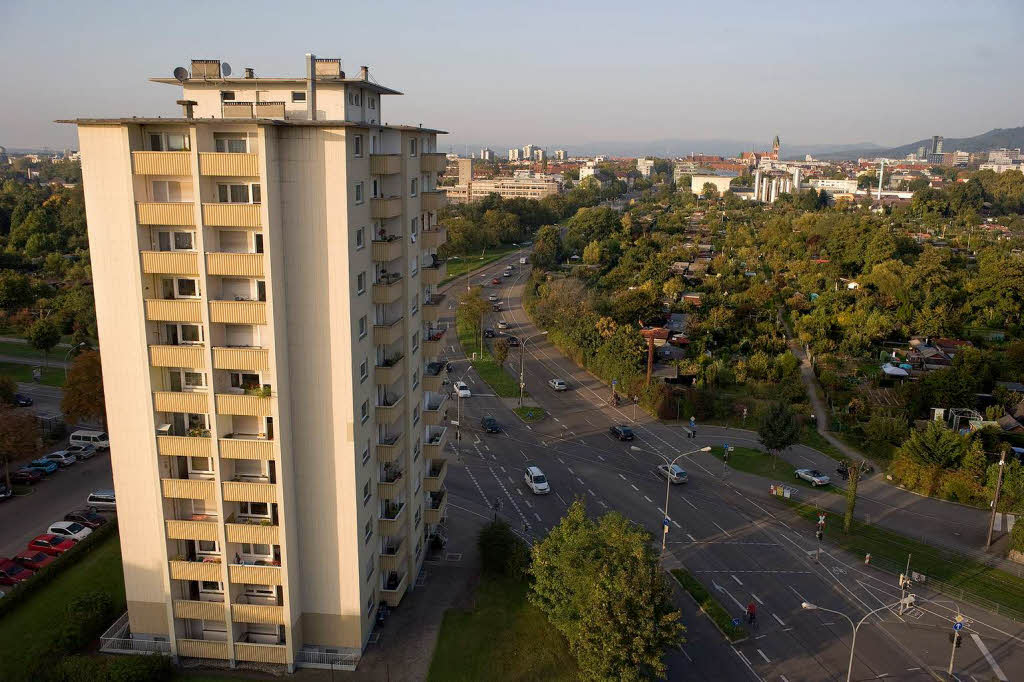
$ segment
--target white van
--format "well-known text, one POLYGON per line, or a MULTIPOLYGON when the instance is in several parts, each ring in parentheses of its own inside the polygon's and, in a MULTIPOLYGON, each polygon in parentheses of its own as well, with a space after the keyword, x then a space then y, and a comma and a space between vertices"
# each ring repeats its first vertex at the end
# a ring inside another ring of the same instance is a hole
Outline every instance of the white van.
POLYGON ((521 257, 519 260, 520 265, 526 265, 527 263, 527 258, 525 257, 521 257))
POLYGON ((97 449, 109 449, 110 445, 109 440, 109 435, 105 432, 86 430, 77 430, 71 434, 69 440, 70 444, 79 444, 90 443, 97 449))

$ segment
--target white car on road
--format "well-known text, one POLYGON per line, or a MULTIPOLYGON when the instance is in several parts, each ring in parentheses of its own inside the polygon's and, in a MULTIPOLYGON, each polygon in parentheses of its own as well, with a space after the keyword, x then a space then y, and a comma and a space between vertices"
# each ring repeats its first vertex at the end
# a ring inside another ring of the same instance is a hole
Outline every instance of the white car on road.
POLYGON ((555 378, 548 381, 549 386, 556 391, 563 391, 567 390, 568 386, 564 380, 555 378))
POLYGON ((471 398, 471 392, 468 386, 465 382, 460 381, 456 381, 453 386, 456 393, 459 398, 471 398))
POLYGON ((488 296, 488 300, 492 302, 498 301, 498 296, 495 294, 491 294, 488 296))
POLYGON ((676 464, 660 464, 657 468, 659 474, 667 479, 673 484, 688 483, 688 476, 687 472, 676 464))
POLYGON ((51 524, 47 532, 55 535, 80 541, 92 533, 91 529, 77 522, 62 521, 51 524))
POLYGON ((500 320, 497 324, 497 328, 500 329, 507 329, 509 328, 509 324, 508 322, 504 320, 500 320))
POLYGON ((528 488, 535 494, 550 494, 550 486, 543 472, 537 466, 528 466, 525 471, 524 476, 524 481, 528 488))
POLYGON ((830 477, 815 469, 804 468, 795 470, 795 474, 796 478, 806 481, 815 487, 830 484, 830 477))

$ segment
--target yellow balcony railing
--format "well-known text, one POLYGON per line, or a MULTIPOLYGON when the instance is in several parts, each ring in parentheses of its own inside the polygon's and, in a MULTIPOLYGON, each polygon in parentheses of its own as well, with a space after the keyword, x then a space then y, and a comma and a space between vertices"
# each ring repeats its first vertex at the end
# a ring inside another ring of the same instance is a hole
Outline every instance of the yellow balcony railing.
POLYGON ((137 202, 137 219, 140 224, 149 225, 190 226, 195 225, 195 219, 193 202, 137 202))
POLYGON ((421 230, 421 246, 425 249, 436 249, 446 243, 447 239, 447 230, 443 227, 421 230))
POLYGON ((236 642, 234 645, 236 660, 241 661, 276 664, 286 664, 288 661, 288 648, 286 645, 264 644, 244 642, 236 642))
POLYGON ((383 385, 389 385, 393 383, 406 372, 405 358, 403 356, 388 366, 375 366, 374 373, 375 383, 383 385))
POLYGON ((213 562, 172 560, 169 563, 169 571, 171 579, 197 581, 222 582, 222 567, 220 563, 213 562))
POLYGON ((260 566, 252 565, 230 564, 228 567, 230 580, 234 583, 265 585, 282 585, 281 567, 277 566, 260 566))
POLYGON ((391 197, 387 198, 370 198, 370 209, 371 217, 375 219, 384 219, 393 218, 401 215, 402 209, 402 201, 400 197, 391 197))
POLYGON ((378 519, 378 530, 380 535, 385 536, 404 536, 404 531, 406 511, 406 505, 401 508, 393 518, 386 518, 382 517, 378 519))
POLYGON ((257 253, 229 253, 216 252, 206 254, 208 275, 247 277, 263 278, 264 274, 264 255, 257 253))
POLYGON ((178 656, 189 658, 199 658, 223 660, 227 660, 230 658, 229 653, 228 643, 223 641, 176 638, 176 652, 178 656))
POLYGON ((403 278, 400 276, 391 276, 372 285, 372 303, 377 304, 385 305, 397 301, 401 296, 403 292, 403 278))
POLYGON ((400 434, 392 439, 388 442, 378 440, 376 444, 375 449, 378 460, 382 463, 388 463, 396 461, 402 453, 405 447, 405 438, 404 434, 400 434))
POLYGON ((433 329, 430 334, 424 337, 423 350, 425 358, 435 358, 439 356, 442 350, 445 335, 447 328, 442 329, 433 329))
POLYGON ((447 276, 447 264, 442 262, 434 266, 424 266, 421 270, 422 283, 429 285, 439 285, 443 279, 447 276))
POLYGON ((219 524, 215 521, 171 520, 166 521, 167 535, 169 539, 194 540, 204 540, 215 541, 219 539, 219 524))
POLYGON ((448 472, 448 461, 442 460, 439 467, 429 470, 424 479, 424 490, 427 492, 439 492, 442 488, 448 472))
POLYGON ((383 241, 372 241, 373 259, 375 262, 384 263, 392 261, 399 258, 403 255, 403 241, 399 238, 383 241))
POLYGON ((272 398, 252 395, 216 394, 216 401, 217 413, 223 415, 250 416, 257 417, 272 416, 272 398))
POLYGON ((175 599, 173 602, 173 611, 176 618, 216 621, 224 621, 226 618, 226 611, 225 604, 221 602, 175 599))
POLYGON ((391 589, 382 588, 380 592, 381 597, 388 605, 393 607, 398 606, 405 593, 407 586, 407 573, 402 572, 398 583, 391 589))
POLYGON ((142 273, 150 274, 198 275, 198 256, 195 252, 147 251, 141 251, 142 273))
POLYGON ((207 437, 169 436, 157 436, 157 444, 158 454, 166 456, 211 457, 211 439, 207 437))
POLYGON ((408 549, 407 542, 403 539, 399 539, 396 545, 389 547, 389 553, 380 553, 380 567, 382 572, 386 572, 397 571, 403 568, 408 555, 408 549))
POLYGON ((447 394, 442 394, 441 400, 433 405, 433 407, 428 405, 423 411, 424 422, 429 425, 441 425, 444 421, 444 415, 447 410, 447 394))
POLYGON ((175 499, 214 500, 216 491, 215 482, 209 479, 184 479, 164 478, 160 481, 164 498, 175 499))
POLYGON ((137 151, 132 153, 132 157, 134 173, 138 175, 191 175, 190 152, 186 151, 169 152, 157 151, 137 151))
POLYGON ((426 510, 425 517, 426 523, 432 525, 440 523, 446 512, 448 502, 448 498, 446 492, 442 492, 439 496, 440 498, 436 504, 431 503, 426 510))
POLYGON ((404 318, 400 318, 388 324, 375 324, 373 328, 373 341, 375 345, 389 345, 397 341, 403 336, 405 329, 404 318))
POLYGON ((380 424, 393 424, 399 420, 404 413, 405 409, 404 402, 404 395, 394 400, 391 404, 385 405, 377 405, 375 411, 376 421, 380 424))
POLYGON ((285 102, 264 101, 254 103, 255 115, 258 118, 284 118, 285 114, 285 102))
POLYGON ((244 438, 219 438, 220 456, 225 459, 274 460, 273 442, 269 440, 244 438))
POLYGON ((201 414, 209 413, 207 392, 190 392, 156 391, 154 395, 154 409, 159 412, 171 412, 201 414))
POLYGON ((447 196, 445 192, 441 190, 435 190, 431 191, 425 191, 421 192, 421 206, 423 210, 432 211, 439 210, 445 206, 447 202, 447 196))
POLYGON ((436 459, 442 457, 448 442, 448 430, 446 426, 440 430, 440 435, 434 435, 432 440, 424 443, 424 452, 427 459, 436 459))
POLYGON ((234 370, 261 371, 269 368, 269 354, 267 348, 247 348, 213 347, 213 364, 215 369, 234 370))
POLYGON ((444 314, 447 310, 448 303, 446 295, 433 295, 429 302, 425 302, 422 306, 422 314, 424 322, 437 322, 444 314))
POLYGON ((445 153, 423 153, 421 156, 421 170, 424 172, 442 172, 446 169, 447 163, 447 159, 445 153))
POLYGON ((263 325, 267 322, 266 311, 266 303, 258 301, 238 301, 216 300, 210 302, 210 322, 217 323, 263 325))
POLYGON ((244 604, 234 603, 231 605, 232 613, 232 618, 235 622, 254 623, 262 623, 282 625, 286 624, 284 617, 284 610, 281 606, 265 604, 244 604))
POLYGON ((202 322, 201 304, 199 300, 181 299, 176 300, 156 299, 145 299, 146 318, 150 321, 185 322, 197 323, 202 322))
POLYGON ((202 207, 204 224, 213 227, 231 227, 251 229, 261 228, 261 204, 231 203, 204 203, 202 207))
POLYGON ((204 347, 200 345, 149 345, 150 364, 154 367, 168 367, 194 369, 205 369, 204 347))
POLYGON ((231 542, 274 545, 279 543, 279 526, 237 523, 226 523, 225 528, 227 540, 231 542))
POLYGON ((246 481, 226 481, 222 482, 223 490, 224 501, 260 502, 271 503, 277 502, 276 489, 276 484, 246 481))
POLYGON ((394 500, 398 499, 405 487, 405 481, 400 477, 393 481, 378 481, 378 496, 383 499, 394 500))
POLYGON ((229 153, 205 152, 199 154, 200 173, 205 176, 246 177, 259 177, 258 156, 254 153, 229 153))
POLYGON ((385 175, 396 174, 401 171, 401 159, 399 154, 370 154, 370 173, 376 175, 385 175))

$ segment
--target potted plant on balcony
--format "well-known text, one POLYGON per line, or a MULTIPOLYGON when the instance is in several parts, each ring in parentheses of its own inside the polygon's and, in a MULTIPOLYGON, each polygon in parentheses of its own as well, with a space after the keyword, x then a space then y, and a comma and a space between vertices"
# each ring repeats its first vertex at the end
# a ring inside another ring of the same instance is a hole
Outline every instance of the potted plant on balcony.
POLYGON ((210 437, 210 431, 208 428, 200 427, 192 427, 187 430, 186 434, 190 437, 210 437))

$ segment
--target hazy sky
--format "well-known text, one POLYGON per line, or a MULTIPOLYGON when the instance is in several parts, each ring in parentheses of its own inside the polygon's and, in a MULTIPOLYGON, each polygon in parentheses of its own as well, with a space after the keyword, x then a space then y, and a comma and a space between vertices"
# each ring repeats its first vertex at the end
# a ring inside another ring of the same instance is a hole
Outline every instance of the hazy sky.
POLYGON ((231 63, 237 73, 251 65, 259 75, 301 75, 304 53, 341 58, 348 74, 369 63, 374 79, 406 94, 385 100, 387 122, 420 123, 452 131, 443 145, 518 143, 564 146, 599 141, 643 141, 666 138, 768 140, 776 133, 788 144, 872 142, 897 145, 936 133, 951 137, 969 136, 996 127, 1024 126, 1024 2, 1017 0, 806 3, 769 1, 533 2, 281 2, 207 0, 203 2, 0 0, 0 146, 76 146, 74 128, 51 123, 53 119, 80 116, 177 115, 178 88, 146 82, 149 76, 166 76, 192 58, 219 58, 231 63))

